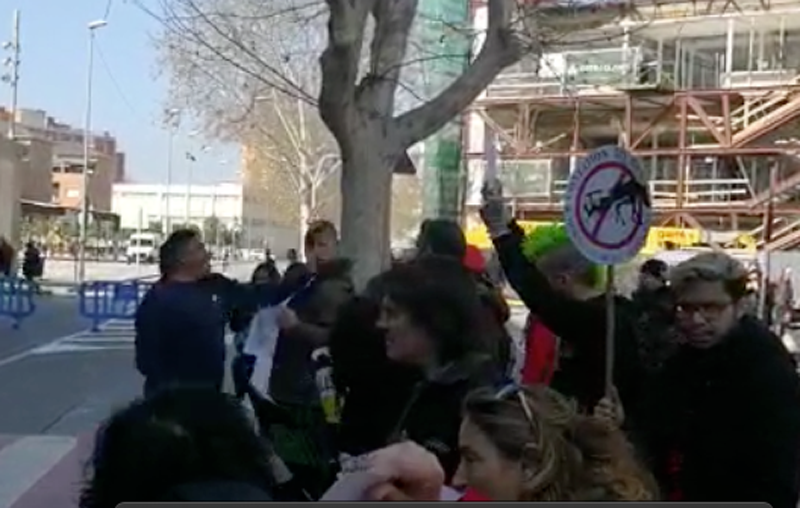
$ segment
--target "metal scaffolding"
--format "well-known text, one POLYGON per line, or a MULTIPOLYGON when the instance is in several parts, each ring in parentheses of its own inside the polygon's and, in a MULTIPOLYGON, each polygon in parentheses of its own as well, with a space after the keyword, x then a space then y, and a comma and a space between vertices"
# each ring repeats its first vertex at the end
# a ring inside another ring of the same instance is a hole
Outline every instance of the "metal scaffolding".
MULTIPOLYGON (((537 183, 514 199, 518 215, 535 220, 560 216, 566 182, 579 157, 598 145, 622 143, 639 158, 648 170, 656 214, 662 225, 677 224, 706 229, 751 230, 773 247, 788 248, 800 245, 800 138, 800 54, 800 0, 768 1, 715 0, 672 2, 653 0, 636 2, 634 11, 611 23, 571 34, 570 38, 549 46, 538 62, 525 61, 503 73, 473 107, 482 121, 499 136, 504 163, 528 174, 528 180, 537 183), (766 228, 761 224, 769 207, 771 217, 766 228)), ((471 165, 482 165, 483 153, 468 153, 471 165)), ((569 13, 578 23, 580 13, 569 13)))

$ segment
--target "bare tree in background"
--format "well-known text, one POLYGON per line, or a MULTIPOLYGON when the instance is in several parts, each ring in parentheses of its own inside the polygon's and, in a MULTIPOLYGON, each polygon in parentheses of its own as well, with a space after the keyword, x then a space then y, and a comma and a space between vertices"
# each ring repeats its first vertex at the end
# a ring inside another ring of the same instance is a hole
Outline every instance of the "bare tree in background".
POLYGON ((249 169, 271 174, 250 175, 251 180, 270 187, 269 209, 284 220, 297 217, 302 236, 309 221, 323 214, 323 210, 332 198, 322 194, 340 165, 337 146, 318 114, 315 97, 320 79, 318 57, 324 34, 323 18, 318 15, 324 7, 320 2, 315 9, 298 2, 249 0, 171 0, 162 2, 162 13, 147 11, 161 20, 165 28, 159 40, 162 65, 170 76, 170 102, 193 113, 209 136, 228 141, 246 144, 259 162, 249 169))
MULTIPOLYGON (((527 51, 538 57, 544 40, 552 37, 551 29, 540 26, 539 8, 520 0, 492 0, 488 2, 488 29, 479 36, 483 42, 464 72, 433 98, 403 112, 397 101, 403 67, 408 65, 409 40, 420 0, 161 0, 164 14, 156 13, 166 29, 162 43, 173 78, 188 92, 187 104, 197 111, 212 131, 225 136, 228 126, 251 115, 257 98, 269 94, 285 96, 317 107, 322 122, 327 126, 341 153, 342 244, 345 254, 357 259, 357 280, 361 283, 384 268, 389 259, 390 209, 393 170, 405 160, 407 149, 431 136, 467 108, 502 69, 518 61, 527 51), (312 67, 308 62, 319 57, 319 67, 312 67), (208 87, 208 79, 216 80, 218 87, 208 87), (327 19, 327 29, 320 26, 327 19)), ((143 0, 132 0, 144 9, 143 0)))
POLYGON ((323 218, 323 206, 331 197, 323 195, 327 183, 340 167, 339 153, 328 132, 320 121, 315 109, 301 100, 283 95, 272 90, 269 96, 258 96, 252 123, 249 127, 249 140, 268 170, 275 171, 279 177, 289 183, 294 195, 288 198, 297 203, 301 239, 304 235, 310 220, 323 218))

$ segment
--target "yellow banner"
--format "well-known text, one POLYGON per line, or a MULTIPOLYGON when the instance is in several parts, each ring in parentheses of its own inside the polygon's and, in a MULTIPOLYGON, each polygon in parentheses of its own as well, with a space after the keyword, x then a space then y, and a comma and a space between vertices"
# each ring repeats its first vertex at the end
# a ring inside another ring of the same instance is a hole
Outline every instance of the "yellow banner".
MULTIPOLYGON (((642 249, 643 254, 652 254, 663 249, 670 243, 677 248, 687 247, 700 243, 702 239, 701 231, 694 229, 659 227, 652 227, 649 232, 646 242, 642 249)), ((466 230, 466 236, 467 242, 483 250, 489 249, 493 246, 484 225, 478 225, 466 230)), ((541 221, 518 221, 519 225, 528 233, 540 225, 548 225, 553 223, 541 221)))

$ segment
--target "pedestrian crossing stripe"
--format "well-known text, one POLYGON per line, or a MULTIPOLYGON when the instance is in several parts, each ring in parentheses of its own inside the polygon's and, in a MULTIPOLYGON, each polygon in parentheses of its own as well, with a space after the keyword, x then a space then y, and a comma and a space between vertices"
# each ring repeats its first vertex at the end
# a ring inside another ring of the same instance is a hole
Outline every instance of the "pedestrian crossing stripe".
POLYGON ((94 432, 88 432, 75 436, 43 435, 12 435, 0 434, 0 508, 40 508, 48 506, 57 506, 65 508, 77 508, 79 496, 85 469, 84 465, 90 457, 94 441, 94 432))
MULTIPOLYGON (((38 347, 31 351, 31 355, 43 355, 65 353, 74 353, 108 351, 130 351, 134 350, 135 332, 133 320, 111 319, 101 324, 98 331, 94 332, 89 329, 54 341, 38 347)), ((225 338, 226 345, 230 346, 233 342, 233 333, 227 332, 225 338)))

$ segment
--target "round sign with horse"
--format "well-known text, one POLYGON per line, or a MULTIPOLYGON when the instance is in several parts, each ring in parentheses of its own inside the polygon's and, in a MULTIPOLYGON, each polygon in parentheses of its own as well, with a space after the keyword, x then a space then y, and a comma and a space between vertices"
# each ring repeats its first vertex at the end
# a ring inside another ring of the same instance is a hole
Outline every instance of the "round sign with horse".
POLYGON ((622 148, 610 145, 596 149, 580 161, 570 178, 565 198, 564 221, 570 237, 577 248, 589 259, 597 264, 612 265, 625 262, 636 256, 646 241, 651 222, 652 212, 647 180, 636 158, 622 148))

